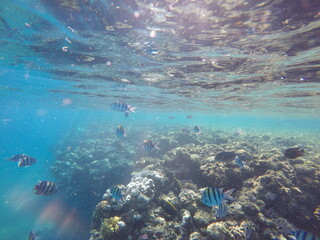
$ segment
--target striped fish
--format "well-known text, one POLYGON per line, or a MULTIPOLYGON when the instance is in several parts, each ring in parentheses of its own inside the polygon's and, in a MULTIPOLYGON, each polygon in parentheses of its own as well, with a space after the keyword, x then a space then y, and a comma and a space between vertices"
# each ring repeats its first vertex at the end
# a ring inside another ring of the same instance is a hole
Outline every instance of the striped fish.
POLYGON ((205 189, 202 194, 201 201, 206 205, 210 207, 216 206, 221 204, 229 200, 233 201, 236 200, 229 195, 235 190, 233 189, 229 190, 223 193, 223 189, 213 188, 214 187, 209 187, 205 189))
POLYGON ((121 190, 118 186, 113 186, 110 188, 110 192, 112 197, 113 198, 118 201, 122 199, 122 195, 121 190))
POLYGON ((25 156, 19 160, 18 163, 18 167, 28 167, 36 163, 38 161, 34 158, 29 156, 25 156))
POLYGON ((35 231, 31 231, 28 236, 28 240, 36 240, 37 238, 34 232, 35 231))
POLYGON ((242 160, 239 156, 236 156, 234 160, 235 160, 236 164, 241 168, 244 168, 245 165, 242 160))
POLYGON ((219 205, 217 210, 216 213, 216 217, 221 218, 221 217, 225 217, 227 215, 228 211, 228 207, 226 203, 223 203, 219 205))
POLYGON ((112 110, 117 111, 130 113, 128 112, 135 112, 136 107, 132 107, 129 105, 125 103, 121 102, 113 102, 110 106, 112 110))
POLYGON ((120 125, 119 125, 116 130, 116 133, 117 137, 126 137, 126 132, 124 128, 120 125))
POLYGON ((294 230, 292 234, 291 234, 294 238, 292 239, 299 240, 320 240, 320 237, 308 232, 301 230, 296 230, 295 232, 294 230))
POLYGON ((27 155, 25 154, 18 154, 13 156, 10 158, 6 158, 11 161, 18 162, 25 157, 27 157, 27 155))
POLYGON ((159 149, 159 147, 150 140, 145 140, 143 143, 143 149, 148 152, 150 152, 156 149, 159 149))
POLYGON ((35 194, 47 196, 53 194, 55 194, 57 191, 57 187, 55 183, 50 181, 38 181, 38 182, 35 187, 34 190, 36 190, 35 194))
POLYGON ((249 170, 250 170, 250 167, 245 164, 245 162, 243 162, 241 157, 237 156, 236 156, 234 160, 235 160, 236 164, 241 168, 245 168, 249 170))
POLYGON ((193 128, 195 132, 199 133, 201 129, 200 129, 197 125, 193 128))

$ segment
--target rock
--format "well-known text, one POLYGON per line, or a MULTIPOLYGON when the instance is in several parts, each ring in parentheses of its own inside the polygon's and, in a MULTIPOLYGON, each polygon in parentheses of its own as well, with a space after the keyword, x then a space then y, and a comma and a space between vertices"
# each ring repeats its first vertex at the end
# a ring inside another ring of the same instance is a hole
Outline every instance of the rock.
POLYGON ((216 155, 215 158, 216 161, 233 161, 236 156, 237 155, 233 152, 227 152, 223 151, 225 152, 221 152, 216 155))
POLYGON ((203 227, 209 224, 213 219, 213 212, 212 214, 211 209, 207 211, 201 210, 203 209, 198 209, 194 215, 193 218, 195 222, 196 225, 200 227, 203 227), (211 212, 208 212, 209 211, 211 212))

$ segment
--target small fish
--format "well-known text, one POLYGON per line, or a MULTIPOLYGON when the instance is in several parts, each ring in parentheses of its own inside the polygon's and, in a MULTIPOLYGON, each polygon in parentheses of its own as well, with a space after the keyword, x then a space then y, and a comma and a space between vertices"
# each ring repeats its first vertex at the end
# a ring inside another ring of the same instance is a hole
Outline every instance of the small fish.
POLYGON ((218 161, 222 161, 226 162, 231 161, 235 159, 236 155, 234 152, 233 152, 224 151, 219 153, 215 156, 215 160, 218 161))
POLYGON ((301 230, 296 230, 294 231, 289 235, 292 236, 292 239, 297 240, 320 240, 320 237, 308 232, 301 230))
POLYGON ((236 156, 234 160, 235 160, 236 164, 241 168, 251 169, 250 168, 250 167, 246 165, 246 163, 242 161, 242 158, 238 156, 236 156))
POLYGON ((112 110, 123 112, 127 112, 127 113, 131 112, 135 112, 136 107, 132 107, 129 105, 125 103, 121 102, 113 102, 110 106, 112 110))
POLYGON ((10 158, 6 158, 11 161, 18 162, 25 157, 27 157, 27 155, 25 154, 18 154, 13 156, 10 158))
POLYGON ((217 210, 216 213, 216 217, 221 218, 221 217, 225 217, 227 215, 228 211, 228 207, 226 203, 223 203, 219 205, 217 210))
POLYGON ((293 231, 289 234, 287 234, 289 239, 294 240, 320 240, 320 237, 308 232, 301 230, 297 230, 293 231))
POLYGON ((57 193, 57 187, 55 183, 50 181, 38 181, 38 182, 35 187, 34 190, 36 190, 35 194, 47 196, 50 195, 57 193))
POLYGON ((193 129, 195 132, 199 133, 200 132, 200 128, 196 125, 193 129))
POLYGON ((294 159, 298 157, 303 156, 305 152, 304 153, 304 149, 301 149, 297 147, 293 148, 289 148, 285 150, 284 155, 285 157, 290 159, 294 159))
POLYGON ((162 208, 167 214, 171 215, 175 215, 177 213, 177 209, 176 208, 171 202, 164 199, 160 199, 160 203, 162 208))
POLYGON ((186 118, 188 119, 192 119, 194 117, 191 115, 187 115, 186 118))
POLYGON ((28 236, 28 240, 36 240, 37 238, 34 232, 35 231, 31 231, 28 236))
POLYGON ((159 53, 159 51, 157 49, 149 48, 145 50, 145 53, 149 55, 158 55, 159 53))
POLYGON ((18 163, 18 167, 28 167, 36 163, 38 161, 34 158, 29 156, 25 156, 19 160, 18 163))
POLYGON ((283 222, 281 222, 277 224, 280 228, 280 230, 283 234, 287 235, 288 238, 292 240, 320 240, 320 237, 308 232, 299 229, 293 225, 283 222))
POLYGON ((121 190, 118 186, 113 186, 110 188, 110 192, 112 197, 113 198, 118 201, 122 199, 123 198, 121 190))
POLYGON ((150 152, 156 149, 159 149, 159 147, 150 140, 145 140, 143 143, 143 147, 145 151, 150 152))
POLYGON ((120 125, 119 125, 116 130, 116 133, 117 137, 126 137, 126 132, 124 128, 120 125))
POLYGON ((210 207, 216 206, 221 204, 227 201, 228 200, 234 201, 235 199, 229 195, 235 190, 233 189, 229 190, 223 193, 223 189, 213 188, 214 187, 209 187, 205 189, 202 194, 201 201, 206 205, 210 207))
POLYGON ((174 174, 173 179, 173 184, 175 187, 176 190, 177 188, 180 192, 183 188, 181 180, 177 179, 174 174))

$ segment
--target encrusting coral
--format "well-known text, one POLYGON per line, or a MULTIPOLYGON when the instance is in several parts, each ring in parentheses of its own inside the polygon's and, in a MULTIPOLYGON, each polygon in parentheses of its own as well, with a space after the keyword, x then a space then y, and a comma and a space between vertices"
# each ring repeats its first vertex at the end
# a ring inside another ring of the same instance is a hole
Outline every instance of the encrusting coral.
MULTIPOLYGON (((320 158, 311 156, 320 156, 316 141, 311 137, 295 137, 284 135, 265 134, 260 132, 242 132, 206 130, 202 129, 201 135, 184 131, 157 131, 144 133, 151 139, 161 139, 159 146, 161 150, 145 153, 136 148, 136 154, 131 155, 135 162, 134 169, 132 168, 131 180, 124 180, 119 176, 112 179, 115 184, 125 184, 121 188, 123 197, 119 202, 113 198, 108 190, 103 196, 103 200, 97 205, 93 215, 91 230, 91 240, 105 239, 146 239, 150 240, 163 239, 204 239, 208 240, 221 239, 245 239, 249 228, 252 239, 268 240, 275 238, 283 239, 284 235, 279 228, 279 222, 289 222, 301 229, 320 235, 319 207, 320 203, 320 158), (236 188, 234 195, 236 200, 228 203, 228 213, 225 217, 217 218, 215 210, 201 203, 201 194, 206 187, 212 187, 229 189, 236 188), (283 152, 286 148, 299 145, 302 141, 308 154, 292 160, 284 157, 283 152), (230 156, 240 156, 249 168, 240 168, 230 156), (120 231, 115 222, 123 222, 125 227, 120 231)), ((140 144, 132 139, 124 144, 129 149, 140 144)), ((108 189, 112 187, 110 183, 104 186, 108 189)))

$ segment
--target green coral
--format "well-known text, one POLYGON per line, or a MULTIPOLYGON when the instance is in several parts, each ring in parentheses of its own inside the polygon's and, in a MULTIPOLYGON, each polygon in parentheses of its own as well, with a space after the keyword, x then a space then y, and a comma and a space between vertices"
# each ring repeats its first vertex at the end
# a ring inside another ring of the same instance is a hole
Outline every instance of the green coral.
POLYGON ((119 227, 118 223, 121 221, 121 217, 115 216, 116 217, 105 218, 102 223, 101 228, 101 232, 103 236, 105 239, 111 236, 119 231, 119 227))

